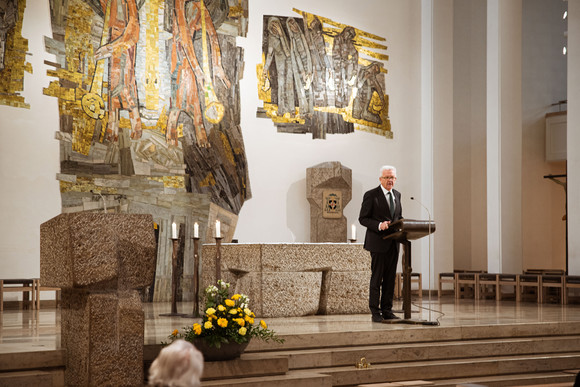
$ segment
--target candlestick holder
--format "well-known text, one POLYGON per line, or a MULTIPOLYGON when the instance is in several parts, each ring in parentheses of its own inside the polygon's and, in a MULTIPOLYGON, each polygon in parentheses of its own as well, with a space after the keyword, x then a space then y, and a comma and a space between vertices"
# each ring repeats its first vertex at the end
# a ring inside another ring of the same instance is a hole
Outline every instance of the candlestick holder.
POLYGON ((199 243, 200 237, 193 237, 194 245, 194 304, 192 314, 188 315, 183 315, 183 317, 192 318, 196 318, 200 317, 199 308, 199 253, 198 255, 199 249, 199 243))
POLYGON ((215 237, 216 243, 216 257, 215 262, 216 278, 215 280, 216 282, 221 279, 221 243, 222 237, 215 237))
POLYGON ((175 238, 171 238, 173 244, 172 259, 172 293, 171 308, 171 312, 164 314, 160 314, 160 316, 183 316, 183 314, 177 312, 177 254, 179 247, 179 238, 175 238))

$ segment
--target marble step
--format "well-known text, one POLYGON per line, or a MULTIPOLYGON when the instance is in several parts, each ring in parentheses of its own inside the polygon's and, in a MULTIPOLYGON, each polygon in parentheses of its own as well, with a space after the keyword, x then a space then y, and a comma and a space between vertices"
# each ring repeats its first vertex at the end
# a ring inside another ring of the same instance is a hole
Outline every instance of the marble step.
POLYGON ((289 369, 288 364, 288 358, 284 356, 269 355, 252 359, 237 359, 225 361, 204 362, 203 380, 234 378, 246 378, 258 376, 283 375, 287 373, 289 369))
POLYGON ((0 386, 13 387, 47 386, 64 386, 64 369, 61 370, 45 371, 36 370, 11 372, 0 372, 0 386))
MULTIPOLYGON (((459 385, 483 385, 489 387, 502 387, 547 385, 554 387, 559 385, 572 387, 574 383, 577 372, 554 372, 550 373, 542 373, 532 374, 528 373, 524 374, 498 375, 465 379, 455 379, 437 380, 431 381, 433 387, 455 387, 459 385)), ((370 384, 365 386, 379 387, 377 385, 370 384)), ((361 384, 359 387, 363 387, 361 384)))
POLYGON ((327 368, 317 368, 316 372, 332 376, 332 386, 343 386, 370 383, 406 381, 420 379, 424 380, 445 379, 450 377, 459 378, 472 378, 494 375, 501 375, 557 371, 576 368, 580 362, 580 352, 543 355, 505 356, 497 356, 485 358, 426 361, 377 364, 365 369, 357 369, 353 366, 347 366, 327 368))
POLYGON ((22 370, 51 368, 60 367, 64 368, 66 360, 66 352, 63 348, 58 350, 43 350, 28 352, 14 352, 0 353, 0 372, 5 371, 17 371, 22 370))
POLYGON ((563 336, 536 338, 491 339, 448 342, 412 343, 407 344, 362 346, 281 351, 243 354, 241 359, 246 360, 266 359, 275 356, 283 356, 288 358, 288 368, 293 369, 305 369, 309 368, 342 366, 354 364, 363 357, 372 364, 428 360, 487 357, 499 354, 504 355, 519 355, 543 353, 580 352, 580 335, 563 336))
POLYGON ((329 387, 333 386, 331 377, 316 372, 306 371, 290 371, 284 375, 279 375, 244 378, 232 378, 206 381, 205 378, 202 382, 202 387, 227 387, 231 386, 240 387, 329 387))
POLYGON ((368 345, 449 341, 480 339, 496 339, 506 338, 572 335, 580 335, 580 325, 576 322, 546 322, 544 323, 533 323, 494 325, 482 325, 464 326, 459 329, 455 327, 445 327, 441 326, 431 327, 408 325, 391 325, 388 329, 384 329, 384 323, 379 329, 363 330, 351 330, 347 327, 342 332, 320 332, 314 333, 281 335, 285 340, 285 344, 269 343, 258 340, 253 340, 246 349, 246 353, 267 351, 301 349, 344 347, 355 345, 368 345))

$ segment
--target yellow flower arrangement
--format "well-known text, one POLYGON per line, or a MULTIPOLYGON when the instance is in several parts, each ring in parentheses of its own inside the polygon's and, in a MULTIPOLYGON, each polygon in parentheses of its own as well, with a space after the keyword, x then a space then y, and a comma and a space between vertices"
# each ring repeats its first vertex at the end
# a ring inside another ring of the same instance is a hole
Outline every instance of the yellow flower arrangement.
POLYGON ((183 334, 176 330, 168 337, 171 342, 178 339, 182 339, 192 342, 200 339, 204 340, 211 346, 219 348, 224 344, 234 342, 240 344, 248 342, 254 337, 267 341, 272 340, 282 344, 283 339, 277 337, 274 331, 270 330, 264 320, 260 320, 259 324, 254 326, 255 315, 249 307, 249 298, 243 294, 234 294, 230 299, 229 294, 229 284, 219 280, 218 286, 210 285, 205 291, 207 300, 205 310, 201 323, 196 323, 184 328, 183 334))

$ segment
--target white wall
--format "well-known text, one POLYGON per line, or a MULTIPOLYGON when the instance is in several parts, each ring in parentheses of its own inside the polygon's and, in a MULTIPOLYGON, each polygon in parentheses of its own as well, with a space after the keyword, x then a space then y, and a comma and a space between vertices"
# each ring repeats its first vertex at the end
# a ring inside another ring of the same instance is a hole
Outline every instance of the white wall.
MULTIPOLYGON (((379 166, 389 163, 398 167, 398 189, 402 191, 405 217, 421 218, 421 207, 409 204, 409 196, 419 196, 421 179, 420 124, 420 1, 377 0, 361 2, 339 0, 278 2, 263 0, 250 0, 249 29, 247 38, 238 38, 238 44, 245 48, 245 72, 240 85, 242 97, 242 127, 250 171, 250 181, 253 198, 246 202, 241 212, 235 236, 241 242, 309 242, 309 206, 305 196, 305 176, 307 168, 325 161, 339 161, 353 172, 353 199, 344 210, 348 221, 357 225, 357 235, 362 236, 364 230, 357 220, 363 193, 378 184, 379 166), (297 16, 292 7, 327 17, 339 22, 385 37, 390 59, 387 64, 386 91, 390 98, 390 116, 394 140, 363 132, 345 135, 328 135, 326 140, 312 140, 310 135, 279 134, 270 119, 256 118, 256 109, 263 104, 257 97, 256 65, 261 61, 262 15, 278 15, 297 16)), ((0 126, 2 198, 0 208, 3 218, 0 233, 0 277, 37 277, 39 273, 39 225, 60 213, 60 192, 55 176, 59 171, 59 142, 53 138, 59 127, 57 100, 41 93, 53 78, 46 77, 47 66, 42 61, 55 59, 44 50, 43 37, 51 35, 48 0, 29 4, 25 12, 23 35, 29 39, 30 60, 35 74, 26 75, 24 96, 31 105, 31 110, 0 106, 0 126)))
POLYGON ((249 168, 253 198, 245 203, 241 212, 235 236, 241 242, 309 242, 309 207, 306 197, 305 177, 307 168, 326 161, 338 161, 352 170, 353 187, 352 200, 345 209, 345 215, 349 224, 356 224, 359 237, 363 235, 364 228, 357 223, 363 192, 378 185, 379 167, 384 164, 392 164, 398 168, 397 188, 403 192, 404 216, 409 217, 421 217, 421 208, 409 202, 409 196, 418 196, 420 187, 420 60, 420 3, 416 1, 387 1, 381 0, 354 2, 346 0, 334 1, 316 1, 298 0, 291 3, 262 0, 250 0, 250 25, 247 38, 237 40, 245 49, 245 71, 242 83, 242 125, 249 168), (389 58, 387 63, 386 92, 390 99, 390 118, 394 136, 393 140, 359 131, 346 135, 327 135, 327 140, 312 140, 311 135, 279 134, 270 119, 256 118, 256 108, 262 104, 257 97, 257 81, 255 68, 261 57, 262 25, 263 15, 296 16, 291 7, 327 17, 386 38, 389 58))
POLYGON ((33 66, 33 74, 25 73, 23 97, 32 108, 26 109, 0 105, 0 180, 1 188, 0 213, 2 217, 0 224, 0 278, 40 277, 39 254, 40 224, 60 213, 60 194, 56 175, 59 171, 59 143, 54 138, 54 134, 58 129, 58 108, 56 99, 42 94, 42 87, 46 87, 53 78, 47 77, 44 60, 54 61, 54 57, 45 51, 43 37, 51 35, 49 1, 29 1, 25 13, 22 35, 28 40, 29 46, 27 60, 33 66))

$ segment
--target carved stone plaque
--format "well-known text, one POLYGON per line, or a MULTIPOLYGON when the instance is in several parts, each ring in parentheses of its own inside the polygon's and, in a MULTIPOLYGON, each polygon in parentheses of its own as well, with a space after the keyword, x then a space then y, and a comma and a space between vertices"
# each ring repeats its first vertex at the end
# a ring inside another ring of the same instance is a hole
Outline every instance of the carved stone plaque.
POLYGON ((342 192, 338 190, 323 190, 323 209, 322 214, 323 218, 342 218, 342 192))

